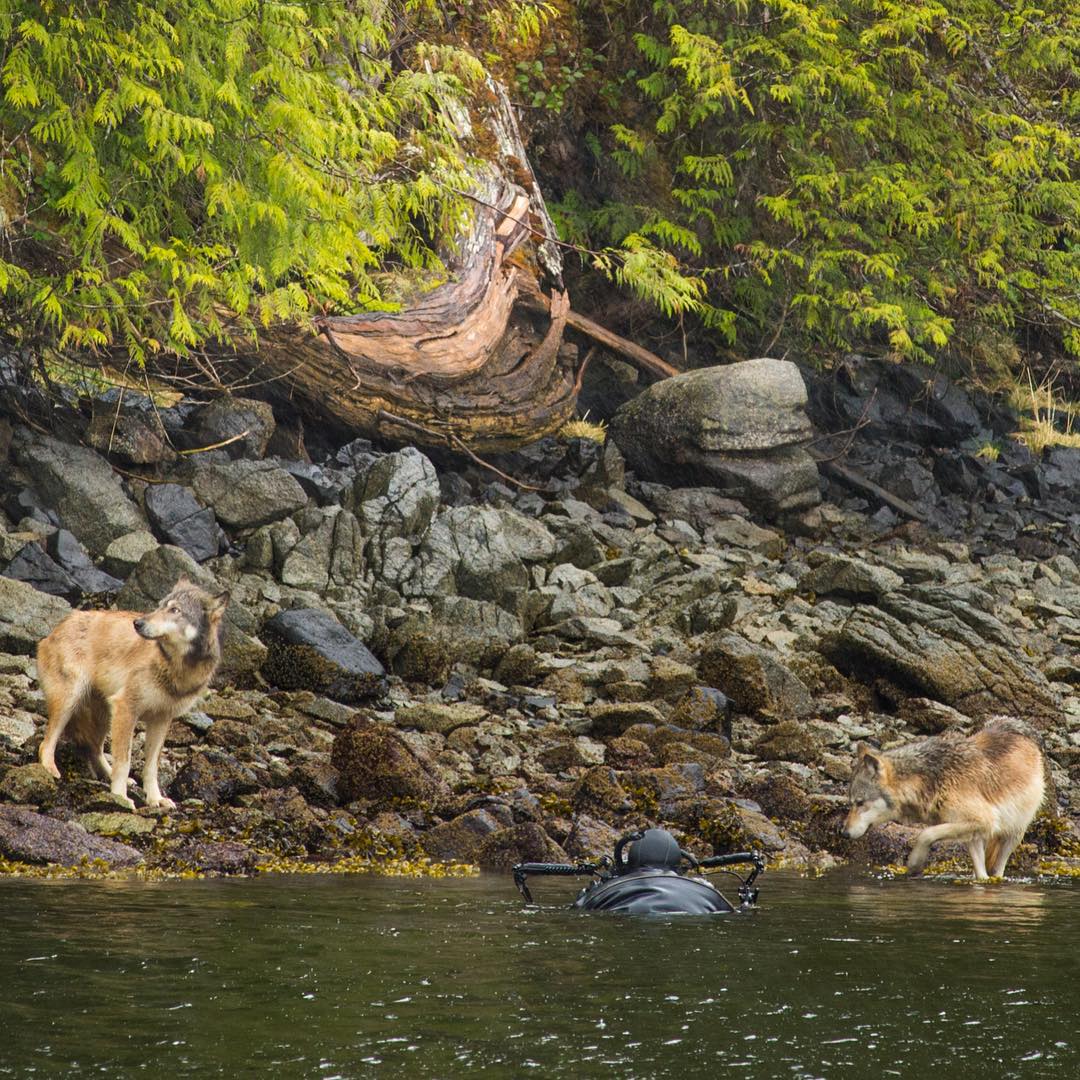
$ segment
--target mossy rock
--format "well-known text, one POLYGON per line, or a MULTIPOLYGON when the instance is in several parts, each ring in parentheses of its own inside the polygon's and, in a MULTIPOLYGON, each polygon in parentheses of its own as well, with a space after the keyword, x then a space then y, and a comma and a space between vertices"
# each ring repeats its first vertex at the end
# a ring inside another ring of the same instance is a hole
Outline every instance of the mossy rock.
POLYGON ((343 802, 369 800, 379 803, 427 804, 444 792, 445 787, 431 775, 429 768, 419 760, 406 743, 389 726, 361 717, 336 734, 331 753, 331 763, 338 772, 338 792, 343 802))

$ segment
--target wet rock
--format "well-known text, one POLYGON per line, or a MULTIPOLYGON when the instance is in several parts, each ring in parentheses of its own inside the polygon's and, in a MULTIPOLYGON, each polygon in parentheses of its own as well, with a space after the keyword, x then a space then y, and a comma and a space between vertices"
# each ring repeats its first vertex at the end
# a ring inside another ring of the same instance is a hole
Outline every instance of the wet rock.
POLYGON ((276 426, 272 407, 265 402, 222 395, 215 398, 207 405, 198 410, 189 426, 192 441, 198 446, 212 446, 232 440, 224 449, 231 457, 260 459, 265 455, 276 426))
POLYGON ((219 464, 198 465, 194 475, 193 488, 197 500, 213 509, 218 519, 227 526, 237 528, 252 528, 282 519, 307 506, 307 497, 303 489, 293 477, 271 461, 238 460, 219 464))
MULTIPOLYGON (((209 571, 195 561, 183 549, 170 545, 158 545, 146 553, 128 579, 117 598, 117 608, 144 612, 153 610, 161 599, 170 591, 180 577, 185 575, 195 584, 211 592, 220 592, 223 586, 209 571)), ((254 636, 257 626, 249 612, 233 598, 227 606, 222 628, 222 665, 216 678, 220 682, 246 684, 259 669, 267 654, 266 647, 254 636)))
POLYGON ((797 368, 788 361, 757 359, 722 367, 713 367, 685 373, 657 383, 617 411, 609 430, 631 469, 643 479, 712 486, 769 515, 797 511, 820 501, 816 463, 800 445, 811 437, 812 428, 805 412, 806 390, 797 368))
POLYGON ((537 823, 525 822, 495 832, 486 837, 481 844, 476 860, 482 869, 504 872, 509 872, 514 865, 520 862, 566 862, 567 854, 537 823))
POLYGON ((81 590, 77 582, 43 550, 39 544, 32 542, 24 545, 8 563, 3 572, 4 577, 21 582, 40 592, 74 601, 81 595, 81 590))
POLYGON ((678 614, 677 625, 687 633, 694 635, 717 632, 732 626, 738 613, 738 602, 735 596, 720 594, 712 594, 692 601, 678 614))
POLYGON ((634 724, 662 724, 665 719, 656 707, 651 704, 628 702, 597 704, 590 709, 591 723, 590 731, 593 736, 603 738, 621 735, 634 724))
POLYGON ((714 688, 697 686, 687 691, 677 704, 670 718, 673 725, 697 731, 723 731, 730 735, 732 703, 726 695, 714 688))
POLYGON ((652 504, 662 516, 686 522, 702 534, 712 527, 727 521, 733 515, 746 514, 746 508, 741 502, 721 495, 713 488, 682 487, 670 490, 659 485, 649 485, 658 489, 654 492, 650 490, 649 498, 652 504))
POLYGON ((448 822, 441 823, 424 833, 420 839, 421 845, 428 856, 435 861, 448 862, 477 863, 485 840, 504 827, 493 815, 484 809, 475 809, 462 814, 448 822))
POLYGON ((306 801, 312 805, 331 809, 341 804, 338 770, 327 762, 304 761, 291 770, 287 782, 298 791, 306 801))
POLYGON ((98 568, 90 558, 86 550, 74 535, 62 527, 49 536, 46 542, 46 550, 51 557, 74 581, 81 595, 112 595, 118 593, 124 582, 98 568))
POLYGON ((58 781, 40 763, 35 763, 9 768, 0 781, 0 798, 8 802, 41 806, 50 805, 54 801, 58 791, 58 781))
POLYGON ((151 532, 143 530, 125 534, 110 543, 106 550, 102 564, 105 571, 121 579, 126 579, 147 552, 157 547, 159 542, 151 532))
POLYGON ((185 799, 197 799, 209 805, 228 803, 240 796, 258 790, 259 784, 255 774, 231 754, 219 749, 210 749, 192 754, 169 786, 169 796, 178 802, 185 799))
POLYGON ((458 728, 478 724, 488 717, 488 711, 483 706, 464 703, 441 703, 423 702, 397 709, 395 716, 395 724, 402 728, 409 728, 446 735, 458 728))
POLYGON ((128 812, 115 812, 92 812, 79 815, 78 823, 89 832, 101 836, 111 837, 123 840, 136 840, 152 833, 158 824, 155 818, 144 817, 128 812))
POLYGON ((633 804, 627 792, 618 779, 614 769, 600 764, 588 770, 573 787, 570 796, 570 801, 577 810, 590 810, 594 813, 609 814, 620 814, 629 812, 633 808, 633 804))
POLYGON ((16 459, 47 504, 55 509, 65 526, 73 532, 96 557, 102 555, 113 540, 127 533, 145 528, 145 521, 135 505, 123 490, 120 480, 103 457, 91 450, 62 442, 50 436, 31 433, 19 428, 13 442, 13 451, 16 459))
POLYGON ((575 616, 608 617, 615 606, 611 593, 592 573, 569 564, 562 564, 552 570, 541 593, 551 599, 551 606, 547 617, 550 622, 559 622, 575 616))
POLYGON ((696 680, 695 668, 665 656, 659 656, 652 661, 648 684, 648 694, 650 698, 671 702, 679 701, 686 693, 696 680))
POLYGON ((709 640, 699 660, 698 672, 704 682, 719 688, 731 698, 738 710, 776 717, 798 717, 807 715, 814 708, 810 693, 800 679, 765 648, 752 644, 737 634, 723 633, 709 640))
POLYGON ((1004 646, 991 642, 955 615, 939 607, 906 600, 895 606, 896 616, 868 604, 855 608, 840 628, 823 636, 820 651, 842 671, 871 683, 880 678, 888 679, 914 696, 931 697, 975 718, 1003 713, 1024 716, 1052 716, 1058 712, 1057 698, 1043 675, 1004 646))
POLYGON ((0 714, 0 747, 5 746, 18 750, 33 738, 37 729, 34 716, 27 712, 20 710, 15 710, 0 714))
POLYGON ((900 704, 899 715, 910 727, 921 734, 936 735, 953 728, 962 729, 971 724, 971 719, 953 708, 928 698, 908 697, 900 704))
POLYGON ((494 668, 493 677, 498 681, 508 686, 527 686, 533 683, 539 672, 539 661, 536 651, 531 645, 520 643, 512 646, 505 651, 494 668))
POLYGON ((574 819, 573 825, 563 844, 568 855, 573 859, 594 860, 606 855, 610 856, 621 834, 605 822, 586 814, 577 814, 574 819))
POLYGON ((140 852, 125 844, 92 835, 77 825, 59 821, 27 809, 15 806, 0 806, 0 856, 14 861, 35 864, 55 864, 67 866, 76 866, 88 861, 101 860, 114 869, 131 867, 143 861, 140 852))
POLYGON ((322 505, 341 503, 351 489, 354 478, 352 472, 325 465, 318 465, 302 461, 285 460, 280 462, 281 467, 293 477, 310 497, 314 498, 322 505))
POLYGON ((888 568, 871 564, 861 559, 840 555, 827 557, 801 578, 799 583, 800 591, 821 596, 840 595, 855 599, 868 597, 878 598, 901 587, 905 580, 898 574, 888 568))
POLYGON ((780 534, 772 530, 759 527, 741 517, 734 517, 711 525, 705 530, 705 538, 710 545, 720 548, 732 547, 761 553, 771 559, 779 558, 783 549, 784 541, 780 534))
POLYGON ((3 651, 21 654, 32 654, 41 638, 45 637, 71 610, 70 605, 62 599, 35 590, 31 585, 0 576, 0 647, 3 651))
POLYGON ((228 875, 253 873, 256 868, 258 860, 257 854, 245 845, 234 841, 220 841, 198 840, 181 845, 173 854, 173 860, 183 866, 207 873, 228 875))
POLYGON ((91 448, 133 464, 156 464, 175 460, 176 454, 168 442, 164 430, 153 412, 136 408, 96 413, 87 428, 86 439, 91 448))
POLYGON ((278 613, 263 626, 262 635, 269 648, 262 670, 263 676, 274 685, 289 690, 307 689, 343 702, 352 703, 381 694, 385 689, 385 670, 371 652, 330 614, 314 609, 295 609, 278 613))
POLYGON ((431 800, 442 790, 442 786, 391 727, 362 718, 358 719, 335 735, 330 761, 339 773, 339 791, 344 802, 364 799, 379 802, 425 803, 431 800))
POLYGON ((807 764, 817 763, 821 758, 821 746, 819 741, 808 731, 794 720, 783 720, 769 727, 753 744, 752 753, 762 761, 786 761, 807 764))
POLYGON ((165 542, 184 549, 197 562, 202 562, 219 554, 220 532, 213 510, 198 503, 189 488, 175 484, 155 484, 149 486, 144 497, 144 506, 148 517, 156 532, 165 542))

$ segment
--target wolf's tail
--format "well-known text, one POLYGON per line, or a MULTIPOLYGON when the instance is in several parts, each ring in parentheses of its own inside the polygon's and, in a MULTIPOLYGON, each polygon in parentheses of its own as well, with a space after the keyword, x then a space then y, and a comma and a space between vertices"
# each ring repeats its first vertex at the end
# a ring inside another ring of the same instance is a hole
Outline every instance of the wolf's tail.
POLYGON ((1029 723, 1018 718, 1005 716, 999 716, 993 718, 984 725, 982 731, 1003 732, 1010 732, 1027 738, 1036 744, 1041 750, 1045 749, 1043 736, 1041 732, 1029 723))

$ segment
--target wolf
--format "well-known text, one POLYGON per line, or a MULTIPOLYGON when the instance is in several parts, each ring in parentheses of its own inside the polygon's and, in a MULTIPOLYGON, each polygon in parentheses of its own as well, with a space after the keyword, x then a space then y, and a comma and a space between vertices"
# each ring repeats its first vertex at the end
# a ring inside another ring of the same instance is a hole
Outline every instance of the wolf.
POLYGON ((841 832, 850 839, 860 838, 872 825, 890 821, 928 826, 919 834, 907 861, 908 872, 918 875, 926 864, 931 845, 940 840, 958 840, 966 843, 977 880, 1003 876, 1007 861, 1044 801, 1044 758, 1034 731, 1017 720, 996 719, 971 737, 944 735, 881 753, 860 742, 848 794, 851 807, 841 832))
POLYGON ((212 595, 182 576, 155 611, 145 614, 129 611, 75 611, 37 645, 37 667, 49 717, 39 752, 40 763, 59 779, 55 756, 58 740, 67 730, 99 779, 110 781, 111 792, 133 809, 134 803, 127 794, 135 722, 142 721, 146 727, 143 785, 148 805, 171 808, 176 804, 161 794, 158 778, 159 757, 171 721, 191 709, 207 688, 220 663, 222 620, 229 598, 228 591, 212 595), (111 735, 112 763, 103 752, 106 733, 111 735))

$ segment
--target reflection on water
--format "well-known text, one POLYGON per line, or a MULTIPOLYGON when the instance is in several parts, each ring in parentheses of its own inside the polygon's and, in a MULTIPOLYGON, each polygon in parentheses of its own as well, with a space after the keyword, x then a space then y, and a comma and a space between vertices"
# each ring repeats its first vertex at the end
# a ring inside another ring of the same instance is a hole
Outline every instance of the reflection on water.
POLYGON ((762 908, 750 917, 631 919, 566 911, 573 889, 562 882, 544 882, 544 910, 523 910, 508 879, 401 881, 358 877, 151 884, 0 881, 0 979, 6 990, 7 1028, 0 1050, 0 1077, 177 1076, 357 1077, 572 1076, 920 1077, 941 1069, 1007 1077, 1080 1076, 1077 891, 1071 887, 995 886, 770 874, 762 880, 762 908))

